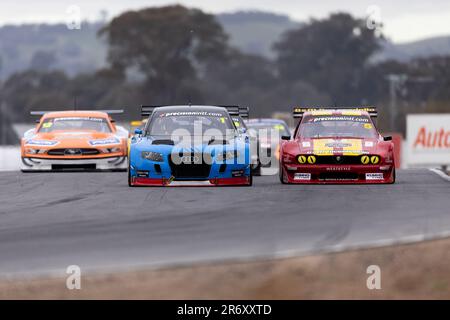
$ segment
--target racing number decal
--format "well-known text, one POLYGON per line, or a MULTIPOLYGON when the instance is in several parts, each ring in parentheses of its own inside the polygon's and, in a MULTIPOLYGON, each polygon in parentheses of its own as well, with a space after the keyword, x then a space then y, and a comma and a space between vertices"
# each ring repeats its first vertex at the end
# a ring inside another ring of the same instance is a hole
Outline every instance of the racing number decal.
POLYGON ((368 164, 370 160, 369 156, 362 156, 361 159, 362 164, 368 164))

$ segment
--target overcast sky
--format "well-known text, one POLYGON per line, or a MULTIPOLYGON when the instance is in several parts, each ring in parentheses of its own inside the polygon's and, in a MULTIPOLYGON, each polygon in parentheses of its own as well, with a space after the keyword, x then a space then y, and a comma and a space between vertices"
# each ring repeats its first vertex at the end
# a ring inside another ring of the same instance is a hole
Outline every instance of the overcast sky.
POLYGON ((210 13, 230 12, 240 10, 261 10, 287 14, 293 19, 299 21, 305 21, 312 17, 321 18, 337 11, 349 12, 358 17, 365 17, 370 13, 375 16, 379 10, 379 16, 384 25, 384 34, 396 42, 405 42, 440 35, 450 35, 450 0, 377 0, 373 1, 359 0, 349 0, 345 1, 331 0, 300 1, 292 0, 183 0, 177 1, 155 0, 21 0, 0 0, 0 25, 12 23, 17 24, 28 22, 65 22, 68 16, 67 8, 72 5, 77 5, 81 10, 81 18, 88 20, 95 20, 103 9, 108 12, 109 18, 123 11, 151 6, 159 6, 169 4, 180 3, 187 6, 200 8, 210 13))

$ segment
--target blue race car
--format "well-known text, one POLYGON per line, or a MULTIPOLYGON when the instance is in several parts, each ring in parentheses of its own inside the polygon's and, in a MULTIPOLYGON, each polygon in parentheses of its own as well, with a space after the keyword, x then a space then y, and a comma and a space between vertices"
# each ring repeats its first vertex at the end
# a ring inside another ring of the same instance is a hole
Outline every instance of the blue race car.
POLYGON ((236 116, 249 110, 235 106, 225 107, 213 106, 142 106, 142 117, 148 116, 148 120, 143 130, 136 128, 135 135, 130 141, 128 179, 129 186, 184 186, 188 185, 201 186, 225 186, 235 185, 252 186, 252 177, 250 159, 250 145, 248 137, 239 133, 232 120, 231 116, 236 116))

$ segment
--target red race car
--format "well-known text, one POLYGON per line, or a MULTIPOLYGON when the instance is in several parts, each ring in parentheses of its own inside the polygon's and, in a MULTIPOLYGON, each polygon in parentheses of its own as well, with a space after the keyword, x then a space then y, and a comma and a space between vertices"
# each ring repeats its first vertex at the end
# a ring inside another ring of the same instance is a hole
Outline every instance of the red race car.
POLYGON ((303 184, 324 184, 328 183, 337 184, 362 183, 366 184, 395 183, 394 145, 391 137, 383 137, 376 128, 375 121, 377 114, 376 107, 359 107, 357 108, 294 108, 293 113, 295 118, 301 119, 296 127, 293 139, 289 136, 283 136, 280 148, 280 168, 279 173, 280 181, 284 184, 290 183, 303 184))

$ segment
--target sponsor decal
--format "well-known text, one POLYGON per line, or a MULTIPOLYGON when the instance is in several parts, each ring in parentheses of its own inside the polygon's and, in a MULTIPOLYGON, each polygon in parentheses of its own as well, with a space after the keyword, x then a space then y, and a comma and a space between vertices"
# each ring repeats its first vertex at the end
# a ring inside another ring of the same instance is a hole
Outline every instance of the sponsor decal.
POLYGON ((308 122, 312 122, 314 123, 318 122, 335 121, 349 121, 353 122, 370 123, 369 118, 368 118, 364 116, 348 116, 343 115, 339 116, 321 116, 313 117, 308 120, 308 122))
POLYGON ((333 155, 337 154, 346 155, 359 155, 369 153, 366 151, 362 150, 362 143, 361 139, 343 139, 339 140, 329 139, 313 139, 313 151, 309 153, 320 155, 333 155))
POLYGON ((302 142, 302 147, 307 148, 311 147, 311 143, 308 141, 304 141, 306 142, 302 142))
POLYGON ((54 122, 59 121, 77 121, 82 120, 86 121, 86 120, 90 121, 103 122, 106 120, 104 118, 86 117, 61 117, 57 118, 53 118, 53 120, 54 122))
POLYGON ((202 116, 217 117, 221 117, 225 118, 225 114, 221 113, 214 112, 194 111, 185 111, 181 112, 172 112, 162 113, 158 116, 162 118, 164 117, 183 116, 202 116))
POLYGON ((335 141, 337 142, 327 143, 326 145, 327 147, 332 148, 342 148, 351 147, 352 145, 351 143, 347 143, 341 142, 335 141))
POLYGON ((383 173, 366 173, 365 176, 366 180, 384 180, 384 177, 383 173))
POLYGON ((349 167, 338 167, 334 166, 336 167, 327 167, 326 170, 329 171, 351 171, 351 168, 349 167))
POLYGON ((374 145, 375 144, 371 141, 365 141, 364 146, 367 147, 373 147, 374 145))
POLYGON ((244 170, 233 170, 232 173, 232 177, 240 177, 244 176, 244 170))
POLYGON ((40 140, 30 139, 25 142, 25 145, 38 146, 54 146, 60 143, 58 142, 60 141, 46 140, 40 140))
POLYGON ((367 123, 366 124, 365 123, 363 127, 366 129, 372 129, 373 127, 371 124, 367 123))
POLYGON ((120 140, 116 138, 108 138, 106 139, 102 139, 90 140, 89 143, 90 145, 95 146, 102 145, 119 144, 120 142, 120 140))
POLYGON ((294 180, 311 180, 311 174, 309 173, 295 173, 294 176, 294 180))

